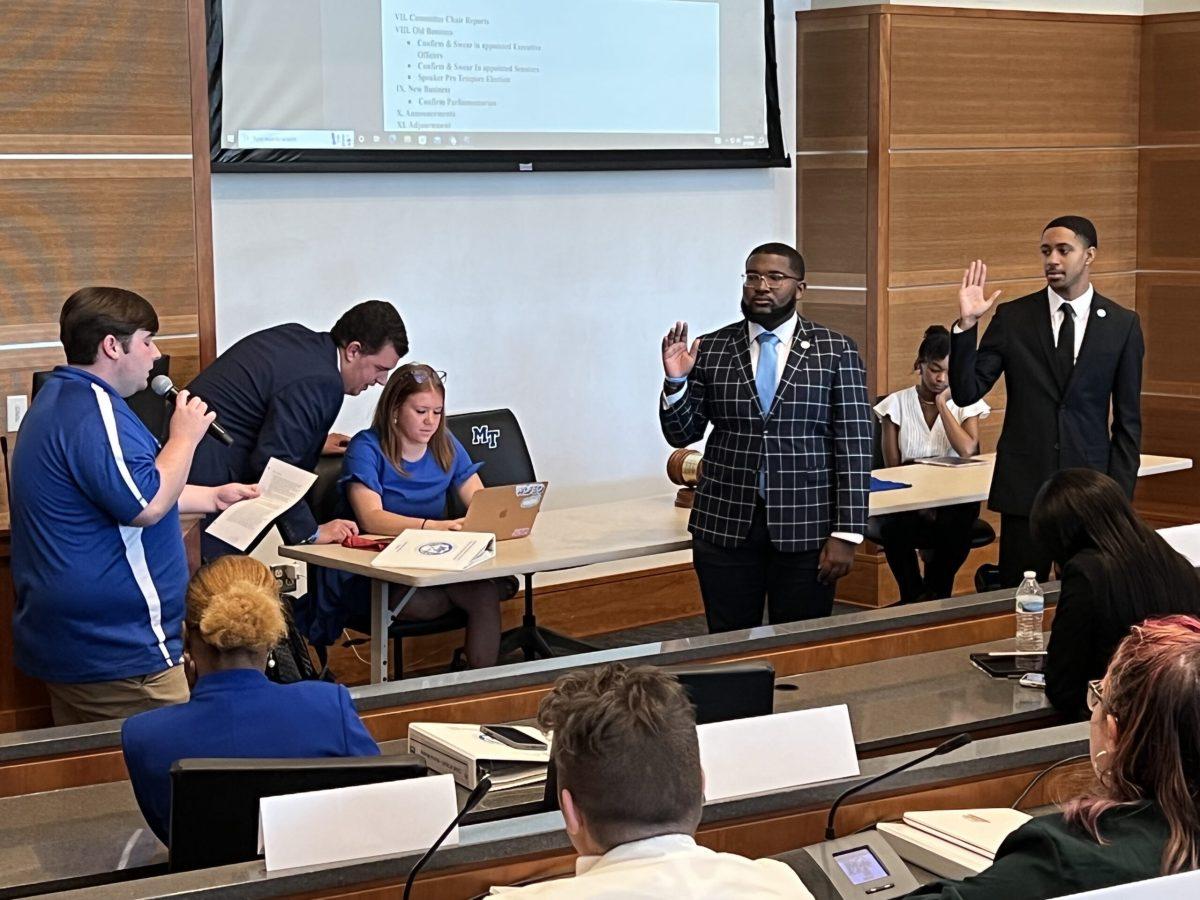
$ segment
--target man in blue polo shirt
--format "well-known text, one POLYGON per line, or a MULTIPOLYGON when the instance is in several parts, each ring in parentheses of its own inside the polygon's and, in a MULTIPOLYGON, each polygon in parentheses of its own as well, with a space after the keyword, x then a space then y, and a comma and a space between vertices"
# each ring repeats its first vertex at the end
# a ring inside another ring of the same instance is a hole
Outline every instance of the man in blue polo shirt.
POLYGON ((153 363, 161 355, 152 340, 159 321, 151 304, 135 293, 114 287, 81 288, 66 301, 60 316, 60 337, 69 363, 54 370, 25 417, 13 454, 11 507, 12 567, 17 602, 13 621, 16 663, 24 672, 47 682, 55 724, 62 725, 117 717, 187 699, 188 689, 181 664, 181 628, 188 571, 179 518, 179 512, 210 513, 258 493, 256 487, 234 484, 208 488, 185 485, 194 452, 214 417, 200 400, 180 392, 171 421, 171 437, 162 448, 123 399, 145 388, 153 363))

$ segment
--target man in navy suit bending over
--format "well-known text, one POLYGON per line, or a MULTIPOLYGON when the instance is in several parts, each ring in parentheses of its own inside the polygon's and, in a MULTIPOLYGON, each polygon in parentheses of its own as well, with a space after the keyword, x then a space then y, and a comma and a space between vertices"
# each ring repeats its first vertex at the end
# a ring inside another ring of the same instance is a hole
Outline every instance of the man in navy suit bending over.
MULTIPOLYGON (((284 324, 253 333, 230 347, 188 385, 191 392, 203 398, 234 441, 229 448, 210 438, 202 442, 195 455, 187 483, 212 486, 229 482, 228 472, 244 473, 246 483, 258 482, 271 456, 311 472, 323 451, 343 452, 345 444, 329 433, 346 395, 358 395, 372 385, 385 383, 391 370, 409 350, 404 321, 391 303, 372 299, 355 305, 340 318, 329 333, 315 332, 299 324, 284 324)), ((318 524, 307 502, 300 502, 276 522, 286 544, 337 543, 358 530, 352 521, 339 520, 318 524)), ((233 547, 205 534, 201 551, 206 560, 235 551, 233 547)))
POLYGON ((950 382, 953 400, 961 406, 975 402, 988 392, 1003 372, 1006 378, 1007 400, 988 505, 1001 514, 999 577, 1003 586, 1017 586, 1024 570, 1036 570, 1040 581, 1049 577, 1050 559, 1030 537, 1029 518, 1036 492, 1058 469, 1084 467, 1108 474, 1132 497, 1139 467, 1141 430, 1140 401, 1144 341, 1137 314, 1094 292, 1089 275, 1099 244, 1094 224, 1082 216, 1064 216, 1051 221, 1042 232, 1040 247, 1047 288, 997 307, 991 323, 976 348, 977 324, 1001 293, 986 294, 986 264, 976 259, 964 274, 959 294, 959 320, 951 331, 950 382))
POLYGON ((701 439, 712 424, 690 521, 694 561, 711 633, 760 626, 765 602, 770 623, 830 615, 836 581, 848 572, 866 525, 872 430, 862 362, 851 339, 799 316, 796 305, 805 290, 803 257, 789 245, 772 242, 755 248, 746 260, 741 305, 744 318, 687 344, 687 324, 679 321, 661 342, 666 377, 659 415, 664 436, 672 446, 683 447, 701 439))

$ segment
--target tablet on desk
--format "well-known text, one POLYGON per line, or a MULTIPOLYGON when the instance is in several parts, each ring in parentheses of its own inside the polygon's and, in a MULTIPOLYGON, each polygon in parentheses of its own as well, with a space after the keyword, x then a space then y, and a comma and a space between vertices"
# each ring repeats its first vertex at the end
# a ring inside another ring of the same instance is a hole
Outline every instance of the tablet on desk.
POLYGON ((472 497, 463 524, 463 531, 494 534, 497 542, 530 535, 549 482, 543 482, 487 487, 478 490, 472 497))

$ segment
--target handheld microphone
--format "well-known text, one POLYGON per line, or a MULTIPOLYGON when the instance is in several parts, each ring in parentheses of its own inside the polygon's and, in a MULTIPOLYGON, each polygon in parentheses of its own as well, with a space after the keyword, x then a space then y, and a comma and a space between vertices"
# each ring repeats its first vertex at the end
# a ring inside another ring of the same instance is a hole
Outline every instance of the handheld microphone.
MULTIPOLYGON (((168 375, 158 375, 151 381, 150 388, 157 395, 171 401, 175 400, 178 395, 178 391, 168 375)), ((214 420, 208 427, 207 434, 227 446, 232 446, 233 438, 214 420)))
POLYGON ((836 813, 841 804, 849 797, 872 785, 891 777, 931 758, 951 752, 971 743, 973 739, 970 734, 962 733, 946 741, 924 754, 898 766, 888 770, 860 784, 851 787, 839 795, 831 806, 827 819, 824 840, 832 840, 836 838, 836 832, 834 826, 836 813))
POLYGON ((403 900, 409 900, 410 893, 417 875, 453 830, 467 814, 473 810, 489 791, 492 786, 491 778, 484 774, 468 797, 463 806, 444 831, 413 867, 407 878, 403 895, 403 900))

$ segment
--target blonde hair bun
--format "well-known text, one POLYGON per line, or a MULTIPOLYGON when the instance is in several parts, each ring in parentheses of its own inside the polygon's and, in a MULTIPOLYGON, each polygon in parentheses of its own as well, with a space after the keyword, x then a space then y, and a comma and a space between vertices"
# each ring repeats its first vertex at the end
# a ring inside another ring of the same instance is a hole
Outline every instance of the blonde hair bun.
POLYGON ((189 584, 187 595, 187 620, 207 644, 221 651, 266 649, 275 645, 286 635, 287 627, 276 581, 267 567, 257 560, 242 556, 226 556, 218 559, 200 569, 189 584))

